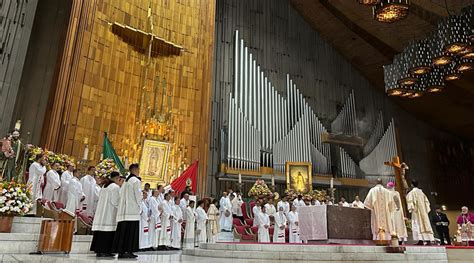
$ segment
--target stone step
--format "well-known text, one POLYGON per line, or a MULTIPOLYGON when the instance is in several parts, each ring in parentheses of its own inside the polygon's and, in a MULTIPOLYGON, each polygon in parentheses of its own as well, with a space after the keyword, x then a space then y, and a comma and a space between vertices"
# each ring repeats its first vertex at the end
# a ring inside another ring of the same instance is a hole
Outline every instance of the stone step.
POLYGON ((183 249, 183 255, 189 255, 193 256, 206 257, 210 255, 216 257, 242 259, 254 259, 277 260, 319 261, 383 261, 414 262, 447 262, 447 258, 446 253, 409 253, 411 254, 397 253, 365 252, 366 253, 355 252, 335 253, 331 252, 325 253, 310 253, 301 251, 299 252, 280 251, 276 249, 273 251, 254 251, 254 253, 249 253, 249 251, 235 251, 229 250, 225 252, 221 250, 204 249, 198 248, 200 249, 183 249))
MULTIPOLYGON (((23 233, 0 233, 0 254, 25 254, 36 251, 39 237, 39 234, 23 233)), ((73 238, 71 253, 81 254, 90 253, 90 244, 92 240, 92 235, 74 235, 73 238)))
POLYGON ((232 232, 219 232, 215 237, 216 242, 234 242, 234 237, 232 232))
MULTIPOLYGON (((360 253, 385 253, 385 247, 377 246, 368 246, 346 245, 341 246, 335 245, 317 245, 279 244, 271 243, 267 244, 247 243, 217 243, 213 244, 205 243, 200 243, 200 249, 222 250, 239 251, 245 251, 249 252, 256 251, 269 251, 292 252, 319 253, 349 253, 353 252, 360 253)), ((445 247, 428 246, 430 247, 408 246, 407 245, 405 253, 446 253, 445 247)))
POLYGON ((35 234, 40 232, 41 224, 42 220, 47 220, 46 218, 30 217, 14 217, 12 225, 12 228, 11 233, 28 233, 35 234))

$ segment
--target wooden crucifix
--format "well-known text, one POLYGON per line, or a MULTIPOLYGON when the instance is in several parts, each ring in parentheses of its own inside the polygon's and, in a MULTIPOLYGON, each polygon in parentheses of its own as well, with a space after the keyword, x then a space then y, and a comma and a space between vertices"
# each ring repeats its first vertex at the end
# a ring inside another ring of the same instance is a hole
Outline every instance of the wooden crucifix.
POLYGON ((409 170, 408 166, 404 163, 400 163, 400 159, 399 156, 394 156, 396 157, 392 157, 392 161, 383 163, 386 165, 393 167, 395 174, 395 184, 396 182, 395 189, 398 193, 399 192, 405 216, 405 218, 408 214, 406 200, 406 195, 409 188, 405 175, 406 175, 406 170, 409 170))

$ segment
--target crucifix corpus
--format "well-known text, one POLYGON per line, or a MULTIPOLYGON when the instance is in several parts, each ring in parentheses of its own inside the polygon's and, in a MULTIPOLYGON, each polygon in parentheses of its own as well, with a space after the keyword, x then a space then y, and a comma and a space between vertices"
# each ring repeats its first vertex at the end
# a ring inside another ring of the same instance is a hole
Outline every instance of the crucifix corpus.
POLYGON ((405 215, 407 215, 406 202, 406 195, 409 189, 409 186, 405 176, 406 172, 409 168, 404 162, 400 163, 400 158, 397 156, 393 157, 392 156, 392 161, 385 162, 384 164, 393 167, 395 175, 395 180, 396 182, 395 189, 400 195, 405 215))

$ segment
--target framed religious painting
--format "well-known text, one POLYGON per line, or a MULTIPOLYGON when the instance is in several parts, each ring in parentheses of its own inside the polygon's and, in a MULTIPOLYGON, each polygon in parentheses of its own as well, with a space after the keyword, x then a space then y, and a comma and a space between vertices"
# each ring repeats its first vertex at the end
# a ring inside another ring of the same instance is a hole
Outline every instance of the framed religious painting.
POLYGON ((298 193, 307 193, 312 191, 312 164, 308 162, 286 162, 286 182, 288 190, 293 190, 298 193))
POLYGON ((156 188, 156 184, 163 184, 166 182, 166 178, 167 166, 169 157, 170 149, 170 144, 166 142, 151 140, 144 140, 142 153, 140 163, 140 175, 142 179, 142 184, 149 183, 156 188))

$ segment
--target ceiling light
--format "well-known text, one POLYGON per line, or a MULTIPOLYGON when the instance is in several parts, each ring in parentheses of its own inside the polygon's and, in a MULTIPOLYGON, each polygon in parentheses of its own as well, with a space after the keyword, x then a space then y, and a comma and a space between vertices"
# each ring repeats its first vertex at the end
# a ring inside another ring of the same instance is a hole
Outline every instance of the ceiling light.
POLYGON ((379 3, 381 1, 379 0, 358 0, 359 4, 370 6, 373 6, 379 3))
POLYGON ((404 18, 408 15, 408 11, 409 7, 408 0, 382 0, 373 7, 373 14, 375 19, 380 22, 388 23, 392 23, 399 20, 404 18))

